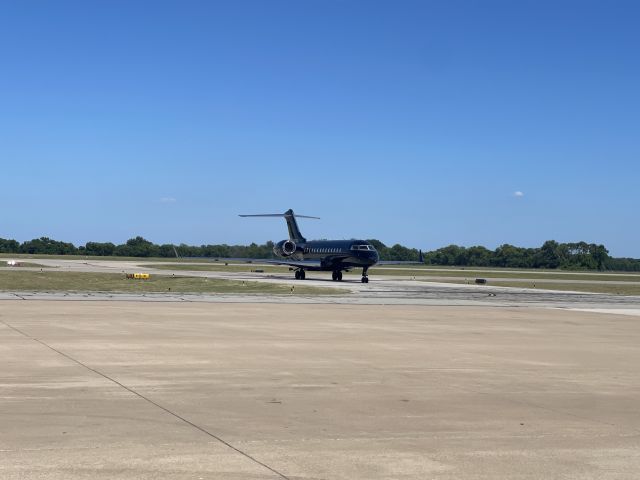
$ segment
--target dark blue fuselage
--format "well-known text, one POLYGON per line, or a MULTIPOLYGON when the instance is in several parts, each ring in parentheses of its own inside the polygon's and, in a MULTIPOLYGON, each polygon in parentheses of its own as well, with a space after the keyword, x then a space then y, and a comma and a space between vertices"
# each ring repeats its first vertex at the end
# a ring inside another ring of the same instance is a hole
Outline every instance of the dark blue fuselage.
POLYGON ((362 240, 319 240, 305 242, 296 245, 295 253, 288 255, 284 255, 276 250, 276 254, 282 258, 300 261, 311 260, 320 261, 320 268, 306 268, 310 270, 338 271, 356 267, 369 267, 375 265, 379 259, 378 253, 370 243, 362 240))

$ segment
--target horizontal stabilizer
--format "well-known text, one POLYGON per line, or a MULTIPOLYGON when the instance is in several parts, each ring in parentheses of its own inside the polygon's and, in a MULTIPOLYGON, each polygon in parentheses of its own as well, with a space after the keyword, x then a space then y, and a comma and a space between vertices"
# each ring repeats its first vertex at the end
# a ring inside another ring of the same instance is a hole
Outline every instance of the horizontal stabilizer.
POLYGON ((284 217, 286 221, 289 233, 289 239, 297 243, 302 242, 306 242, 306 239, 302 235, 299 229, 296 221, 296 217, 301 218, 319 219, 319 217, 308 216, 304 215, 300 215, 294 214, 293 210, 289 208, 285 213, 277 214, 242 214, 238 216, 243 217, 284 217))
POLYGON ((278 214, 242 214, 238 216, 243 217, 281 217, 292 216, 300 218, 320 219, 320 217, 302 215, 298 214, 290 213, 292 214, 285 213, 282 213, 278 214))

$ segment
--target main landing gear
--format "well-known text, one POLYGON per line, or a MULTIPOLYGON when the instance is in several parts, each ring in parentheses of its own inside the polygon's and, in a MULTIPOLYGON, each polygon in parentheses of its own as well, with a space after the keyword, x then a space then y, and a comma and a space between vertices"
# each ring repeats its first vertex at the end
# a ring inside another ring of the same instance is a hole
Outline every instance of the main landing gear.
POLYGON ((335 281, 342 281, 342 277, 343 277, 342 271, 333 271, 332 274, 332 280, 335 281))
POLYGON ((363 283, 368 283, 369 281, 367 273, 368 267, 363 267, 363 269, 361 281, 363 283))
POLYGON ((295 279, 298 280, 304 280, 306 277, 305 272, 303 269, 299 269, 295 271, 295 279))

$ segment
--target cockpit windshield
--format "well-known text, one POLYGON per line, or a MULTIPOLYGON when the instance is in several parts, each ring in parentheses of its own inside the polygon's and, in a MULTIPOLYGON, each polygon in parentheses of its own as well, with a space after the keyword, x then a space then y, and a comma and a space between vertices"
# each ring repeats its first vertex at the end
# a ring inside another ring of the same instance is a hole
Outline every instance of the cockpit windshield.
POLYGON ((375 249, 372 245, 364 244, 355 244, 351 246, 351 250, 368 251, 375 251, 375 249))

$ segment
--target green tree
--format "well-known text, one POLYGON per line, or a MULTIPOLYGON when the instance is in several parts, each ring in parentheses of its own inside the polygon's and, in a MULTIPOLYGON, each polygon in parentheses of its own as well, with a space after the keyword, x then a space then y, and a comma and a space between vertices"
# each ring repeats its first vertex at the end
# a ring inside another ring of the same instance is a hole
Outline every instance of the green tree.
POLYGON ((19 253, 20 249, 20 244, 16 240, 6 239, 0 238, 0 253, 19 253))
POLYGON ((534 258, 534 266, 540 268, 545 268, 554 269, 560 267, 561 259, 559 253, 559 243, 553 240, 547 240, 542 246, 536 254, 534 258))
POLYGON ((489 266, 491 262, 492 252, 486 248, 482 246, 474 246, 467 249, 465 253, 465 257, 466 261, 465 265, 472 266, 489 266))
POLYGON ((592 257, 596 264, 598 270, 604 270, 607 263, 609 259, 609 253, 603 244, 598 245, 592 244, 590 247, 590 252, 592 257))
POLYGON ((115 250, 116 255, 122 256, 145 257, 158 256, 159 252, 158 246, 138 235, 137 237, 127 240, 126 244, 117 246, 115 250))
POLYGON ((20 253, 36 254, 64 255, 69 254, 76 254, 78 249, 71 243, 62 242, 53 240, 47 237, 41 237, 41 238, 23 242, 20 247, 20 253))
POLYGON ((98 256, 110 256, 114 254, 116 247, 113 243, 109 242, 104 243, 98 242, 87 242, 85 246, 83 254, 87 255, 98 256))

